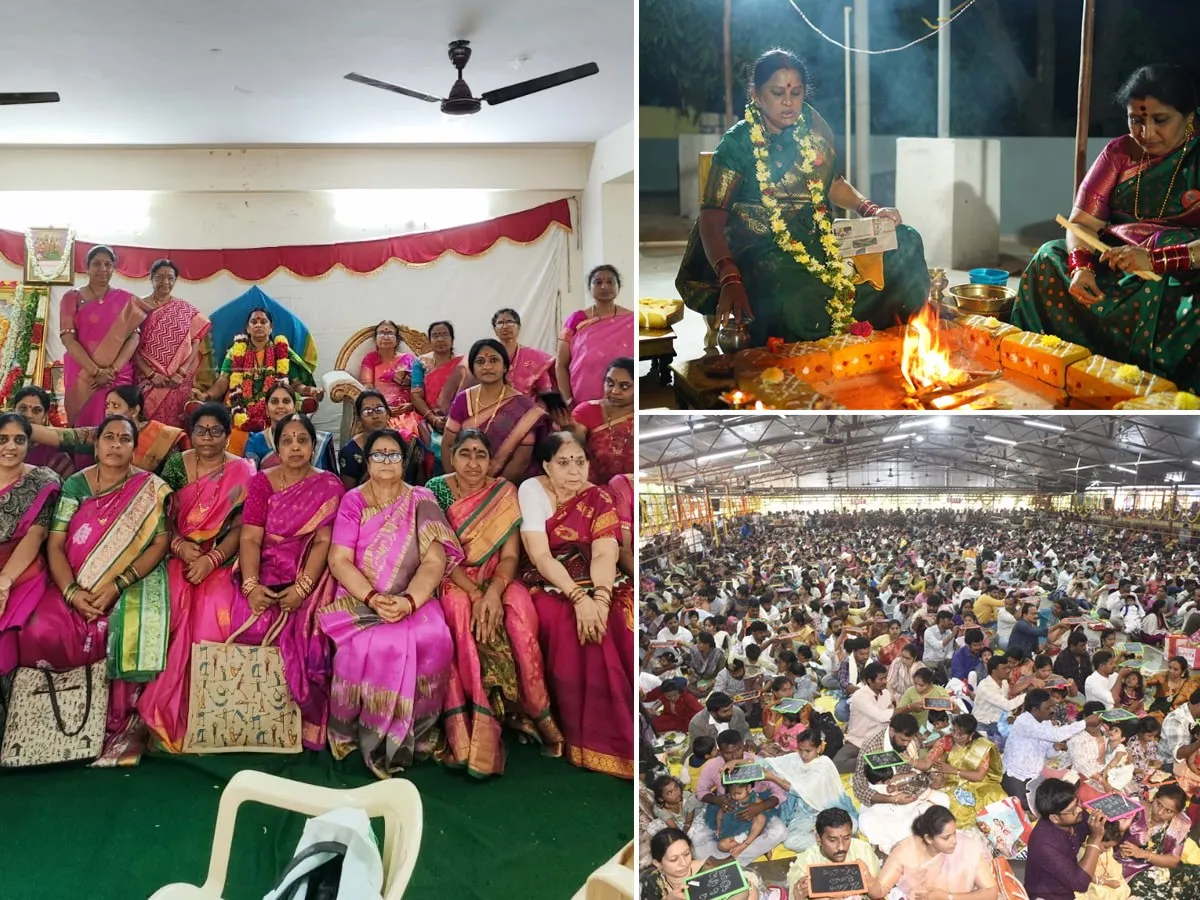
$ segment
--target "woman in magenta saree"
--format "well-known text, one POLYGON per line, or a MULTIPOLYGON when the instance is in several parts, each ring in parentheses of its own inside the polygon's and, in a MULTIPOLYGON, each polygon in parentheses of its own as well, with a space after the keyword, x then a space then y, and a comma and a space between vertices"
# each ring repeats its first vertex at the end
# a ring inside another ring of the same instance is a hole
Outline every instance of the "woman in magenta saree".
POLYGON ((532 463, 534 447, 550 426, 549 415, 537 402, 514 389, 506 380, 510 362, 503 344, 494 339, 482 339, 473 345, 467 358, 477 384, 459 393, 451 404, 442 446, 443 465, 446 472, 451 469, 450 445, 458 433, 465 429, 477 429, 485 434, 494 450, 491 457, 489 474, 517 484, 538 469, 532 463))
POLYGON ((224 641, 232 631, 230 620, 237 595, 233 573, 240 542, 242 507, 256 472, 254 462, 226 453, 232 426, 230 412, 222 404, 204 404, 192 413, 190 434, 193 447, 180 456, 187 483, 169 499, 168 512, 172 537, 166 568, 171 601, 170 632, 166 669, 146 687, 138 703, 138 712, 166 751, 181 752, 187 727, 192 645, 204 641, 224 641))
POLYGON ((132 461, 137 438, 137 424, 125 417, 111 416, 102 421, 96 447, 98 464, 72 476, 63 485, 47 543, 47 555, 52 582, 18 636, 19 665, 65 670, 89 665, 107 657, 110 692, 104 763, 112 764, 125 755, 141 756, 134 712, 142 684, 155 678, 166 666, 169 608, 165 567, 161 564, 169 546, 164 508, 171 489, 156 475, 133 468, 132 461))
POLYGON ((48 586, 47 566, 41 551, 52 521, 55 502, 62 485, 56 474, 47 469, 28 466, 24 462, 30 439, 30 427, 22 417, 15 413, 0 414, 0 557, 0 675, 8 674, 18 663, 17 634, 39 603, 48 586))
POLYGON ((332 596, 334 585, 326 567, 334 521, 344 490, 338 477, 310 465, 317 432, 305 415, 296 413, 276 423, 273 436, 281 464, 259 473, 250 482, 243 508, 238 568, 230 607, 209 601, 193 613, 197 635, 213 633, 212 616, 224 639, 254 618, 254 623, 237 637, 237 643, 261 644, 281 616, 288 616, 278 641, 288 686, 301 712, 303 745, 317 751, 325 746, 329 704, 330 661, 329 646, 317 626, 318 611, 332 596))
MULTIPOLYGON (((1200 390, 1200 305, 1190 300, 1200 287, 1200 143, 1196 124, 1197 94, 1187 73, 1175 66, 1154 65, 1137 70, 1117 95, 1127 108, 1131 132, 1110 142, 1090 169, 1077 194, 1070 220, 1107 237, 1114 247, 1099 257, 1072 235, 1041 246, 1022 276, 1012 322, 1025 330, 1050 334, 1086 346, 1092 352, 1173 380, 1181 388, 1200 390), (1156 271, 1163 279, 1155 283, 1131 273, 1138 271, 1156 271)), ((1136 385, 1138 373, 1129 373, 1136 385)))
POLYGON ((184 407, 191 401, 196 373, 200 359, 200 344, 212 329, 212 323, 188 302, 173 296, 172 292, 178 277, 178 270, 170 260, 160 259, 152 265, 150 275, 153 287, 153 293, 141 302, 149 311, 141 327, 141 339, 134 359, 144 399, 143 413, 146 419, 177 427, 183 424, 185 417, 184 407))
POLYGON ((68 423, 73 426, 96 426, 105 416, 105 396, 111 387, 134 384, 133 359, 139 343, 138 331, 146 315, 146 308, 133 293, 110 287, 116 256, 109 247, 92 247, 87 256, 88 284, 81 289, 68 291, 61 299, 59 317, 60 334, 66 353, 64 360, 65 402, 68 423))
POLYGON ((620 524, 621 534, 618 565, 624 573, 632 577, 634 572, 633 534, 634 518, 634 497, 633 480, 631 474, 618 474, 608 481, 608 486, 612 495, 620 524))
POLYGON ((509 308, 502 308, 493 315, 492 326, 496 335, 507 351, 511 362, 508 378, 509 383, 518 391, 535 400, 539 394, 556 391, 556 386, 554 381, 556 361, 554 356, 541 350, 518 343, 522 321, 516 310, 509 308))
POLYGON ((582 429, 586 436, 585 442, 591 464, 590 475, 597 483, 605 483, 618 474, 633 473, 634 437, 633 430, 634 408, 634 387, 633 360, 627 356, 612 360, 604 376, 604 399, 587 401, 576 406, 572 414, 576 427, 582 429))
POLYGON ((425 478, 431 477, 442 470, 442 439, 451 402, 458 392, 465 375, 461 367, 462 357, 454 355, 453 346, 455 334, 452 322, 438 321, 431 324, 427 332, 433 349, 417 358, 412 371, 412 398, 415 409, 422 415, 428 428, 428 435, 422 434, 425 478))
POLYGON ((542 744, 546 755, 561 757, 563 738, 552 716, 538 634, 537 616, 527 587, 515 579, 520 555, 519 529, 521 518, 516 489, 506 480, 490 477, 490 444, 480 431, 469 430, 458 433, 452 448, 453 474, 432 479, 428 485, 455 531, 466 558, 443 583, 441 602, 454 641, 456 665, 451 668, 444 723, 448 743, 447 762, 479 778, 503 773, 505 762, 502 725, 507 724, 542 744))
POLYGON ((368 482, 346 494, 337 514, 329 565, 338 585, 334 599, 320 611, 320 628, 335 645, 329 738, 334 758, 346 758, 357 746, 367 766, 380 778, 387 778, 433 750, 438 720, 442 712, 454 656, 453 641, 436 594, 447 572, 462 561, 462 551, 434 496, 427 489, 405 485, 402 476, 405 457, 403 441, 395 431, 385 430, 370 435, 365 446, 368 463, 368 482))
POLYGON ((416 358, 412 353, 398 354, 399 336, 399 327, 391 320, 383 320, 376 327, 374 337, 375 349, 368 352, 364 357, 360 368, 359 381, 365 388, 377 390, 383 395, 391 412, 390 423, 408 442, 417 438, 424 423, 422 416, 415 408, 412 401, 412 373, 416 358))
POLYGON ((546 475, 524 481, 519 491, 522 520, 521 532, 529 563, 522 575, 533 596, 555 715, 565 736, 566 756, 573 764, 631 780, 634 757, 633 695, 636 666, 633 629, 634 601, 631 581, 618 570, 621 524, 609 489, 588 483, 587 454, 571 432, 559 432, 546 437, 537 450, 546 475))
POLYGON ((594 305, 582 310, 578 310, 567 317, 560 335, 556 371, 559 390, 569 409, 585 401, 600 399, 603 395, 603 383, 605 372, 614 357, 632 356, 635 330, 634 312, 615 303, 621 282, 616 269, 609 265, 601 265, 592 270, 587 279, 594 305))

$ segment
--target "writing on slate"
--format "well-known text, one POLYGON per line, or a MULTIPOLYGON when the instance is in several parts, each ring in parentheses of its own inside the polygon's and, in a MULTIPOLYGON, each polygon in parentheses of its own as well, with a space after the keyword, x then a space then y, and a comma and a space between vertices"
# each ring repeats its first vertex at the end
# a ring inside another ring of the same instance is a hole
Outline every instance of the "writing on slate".
POLYGON ((855 862, 846 864, 814 865, 809 867, 809 894, 813 896, 822 895, 834 895, 865 892, 866 888, 860 867, 855 862))
POLYGON ((687 880, 687 900, 718 900, 746 889, 746 884, 739 864, 735 861, 698 874, 687 880))

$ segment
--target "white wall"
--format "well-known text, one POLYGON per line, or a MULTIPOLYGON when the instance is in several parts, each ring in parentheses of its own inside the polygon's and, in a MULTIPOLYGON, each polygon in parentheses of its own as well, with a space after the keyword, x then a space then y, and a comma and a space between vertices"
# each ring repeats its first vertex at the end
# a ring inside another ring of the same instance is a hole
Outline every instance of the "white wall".
POLYGON ((582 247, 583 267, 576 279, 582 287, 587 271, 599 264, 612 264, 621 273, 625 292, 623 304, 630 307, 635 303, 633 278, 635 241, 634 237, 635 205, 633 176, 636 156, 636 123, 632 120, 594 144, 590 157, 586 186, 581 203, 581 226, 579 232, 582 247))

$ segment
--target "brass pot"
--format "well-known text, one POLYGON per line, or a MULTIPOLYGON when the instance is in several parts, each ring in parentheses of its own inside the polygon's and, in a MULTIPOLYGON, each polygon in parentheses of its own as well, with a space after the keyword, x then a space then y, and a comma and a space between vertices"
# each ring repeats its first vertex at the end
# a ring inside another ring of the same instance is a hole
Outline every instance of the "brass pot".
POLYGON ((968 283, 954 286, 948 290, 958 309, 975 314, 994 316, 1010 313, 1016 297, 1016 291, 1004 286, 968 283))
POLYGON ((724 354, 732 355, 748 347, 750 343, 750 336, 747 326, 740 322, 728 321, 719 328, 716 339, 717 345, 724 354))

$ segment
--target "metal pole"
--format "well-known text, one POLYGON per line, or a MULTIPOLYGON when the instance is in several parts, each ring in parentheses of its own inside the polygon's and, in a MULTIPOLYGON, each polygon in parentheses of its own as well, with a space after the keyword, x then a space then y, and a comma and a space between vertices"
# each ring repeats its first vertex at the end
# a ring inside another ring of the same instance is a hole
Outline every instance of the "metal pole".
POLYGON ((733 115, 733 87, 731 45, 732 0, 724 0, 723 35, 724 68, 725 80, 725 117, 724 128, 728 129, 734 124, 733 115))
POLYGON ((938 21, 940 28, 938 35, 937 102, 937 123, 938 137, 943 139, 950 138, 950 70, 951 64, 950 29, 944 26, 951 16, 951 7, 950 0, 939 0, 938 21))
MULTIPOLYGON (((848 49, 844 51, 845 111, 845 178, 848 183, 853 184, 853 168, 852 117, 853 113, 852 100, 853 93, 852 86, 852 52, 848 49)), ((844 38, 843 42, 848 48, 853 46, 851 19, 853 8, 848 5, 843 8, 844 18, 844 38)))
POLYGON ((1081 33, 1081 51, 1077 111, 1077 125, 1075 147, 1075 188, 1078 189, 1086 173, 1087 157, 1087 140, 1089 131, 1095 9, 1095 0, 1084 0, 1081 33))
MULTIPOLYGON (((869 197, 871 193, 870 130, 870 57, 864 53, 857 53, 855 61, 855 119, 857 172, 859 184, 855 185, 861 194, 869 197)), ((869 49, 869 0, 854 0, 855 38, 853 45, 857 50, 869 49)))

